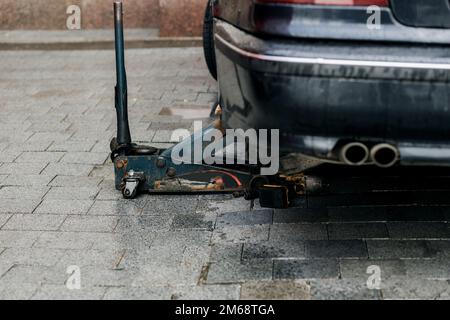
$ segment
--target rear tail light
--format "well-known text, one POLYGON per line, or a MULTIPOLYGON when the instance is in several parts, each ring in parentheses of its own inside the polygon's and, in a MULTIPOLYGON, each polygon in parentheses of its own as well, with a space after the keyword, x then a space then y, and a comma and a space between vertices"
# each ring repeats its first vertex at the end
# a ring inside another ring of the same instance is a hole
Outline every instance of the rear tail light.
POLYGON ((287 4, 298 4, 321 5, 325 5, 346 6, 366 6, 375 5, 383 7, 389 7, 389 0, 256 0, 260 3, 287 4))

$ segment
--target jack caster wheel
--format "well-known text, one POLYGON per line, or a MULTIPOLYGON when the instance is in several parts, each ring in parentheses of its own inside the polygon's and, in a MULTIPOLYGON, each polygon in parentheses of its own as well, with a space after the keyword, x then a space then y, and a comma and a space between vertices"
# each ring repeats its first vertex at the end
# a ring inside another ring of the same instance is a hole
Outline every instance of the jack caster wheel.
POLYGON ((139 182, 137 181, 129 181, 125 183, 125 185, 122 190, 122 194, 125 199, 132 199, 136 198, 138 191, 138 186, 139 182))

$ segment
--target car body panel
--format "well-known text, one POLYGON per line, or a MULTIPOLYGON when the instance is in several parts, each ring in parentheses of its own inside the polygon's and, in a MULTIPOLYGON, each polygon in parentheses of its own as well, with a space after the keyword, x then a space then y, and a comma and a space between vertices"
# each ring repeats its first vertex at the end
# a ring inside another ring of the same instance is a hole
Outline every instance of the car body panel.
MULTIPOLYGON (((284 154, 299 152, 324 160, 339 161, 337 149, 344 143, 352 141, 361 141, 370 146, 380 143, 388 143, 399 148, 403 164, 421 164, 450 165, 450 53, 449 46, 436 43, 436 37, 427 43, 398 41, 358 40, 353 37, 343 39, 291 36, 279 37, 246 30, 220 18, 215 18, 216 51, 220 93, 220 102, 224 110, 223 118, 225 126, 233 128, 280 129, 282 135, 281 149, 284 154)), ((401 26, 399 30, 405 28, 415 30, 415 37, 419 28, 401 26)), ((331 35, 330 28, 321 26, 331 35)))
MULTIPOLYGON (((402 24, 395 16, 389 8, 380 8, 380 17, 381 29, 367 29, 367 22, 372 13, 368 11, 368 7, 336 7, 331 10, 329 6, 317 5, 295 5, 289 4, 277 5, 265 3, 259 3, 253 0, 216 0, 215 5, 216 18, 223 20, 241 29, 256 35, 265 36, 325 39, 358 40, 394 42, 403 42, 448 44, 450 37, 450 29, 418 27, 402 24)), ((440 11, 435 11, 431 17, 435 17, 440 11)), ((413 2, 415 0, 405 0, 413 2)))

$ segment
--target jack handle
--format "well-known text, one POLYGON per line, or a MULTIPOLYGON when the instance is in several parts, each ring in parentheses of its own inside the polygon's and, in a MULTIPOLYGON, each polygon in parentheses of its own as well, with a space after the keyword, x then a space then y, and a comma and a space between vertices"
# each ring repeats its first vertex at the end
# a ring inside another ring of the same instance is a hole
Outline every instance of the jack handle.
POLYGON ((123 24, 123 5, 122 1, 114 1, 115 33, 115 42, 116 64, 117 83, 115 89, 115 105, 117 116, 117 145, 120 147, 129 147, 132 143, 129 124, 128 115, 127 79, 125 65, 125 56, 123 24))

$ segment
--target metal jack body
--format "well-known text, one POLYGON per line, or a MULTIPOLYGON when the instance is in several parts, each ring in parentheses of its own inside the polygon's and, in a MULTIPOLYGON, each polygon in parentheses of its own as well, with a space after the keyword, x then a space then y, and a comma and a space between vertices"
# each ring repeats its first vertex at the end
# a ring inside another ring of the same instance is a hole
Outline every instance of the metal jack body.
MULTIPOLYGON (((231 166, 227 165, 209 165, 202 162, 180 163, 172 158, 172 148, 164 150, 143 146, 138 146, 132 142, 128 119, 127 92, 127 81, 125 67, 123 24, 123 7, 122 2, 114 2, 115 30, 115 39, 117 83, 115 90, 115 105, 117 116, 117 137, 111 141, 111 156, 115 169, 115 183, 116 189, 120 190, 125 198, 131 199, 142 193, 232 193, 236 196, 243 196, 249 200, 260 198, 260 203, 262 207, 283 208, 288 206, 292 197, 302 195, 308 190, 308 179, 299 174, 295 177, 271 176, 259 176, 260 167, 248 165, 231 166)), ((213 128, 220 128, 221 109, 219 107, 214 125, 204 129, 200 138, 213 128)), ((194 144, 199 135, 195 134, 182 142, 194 144)))

